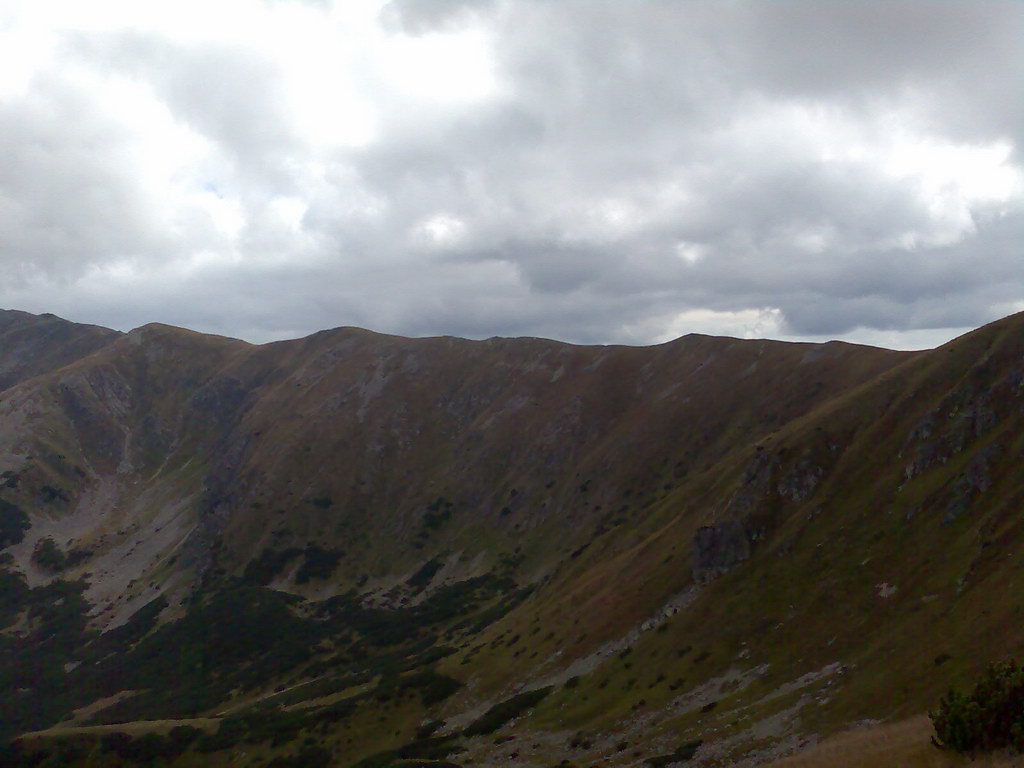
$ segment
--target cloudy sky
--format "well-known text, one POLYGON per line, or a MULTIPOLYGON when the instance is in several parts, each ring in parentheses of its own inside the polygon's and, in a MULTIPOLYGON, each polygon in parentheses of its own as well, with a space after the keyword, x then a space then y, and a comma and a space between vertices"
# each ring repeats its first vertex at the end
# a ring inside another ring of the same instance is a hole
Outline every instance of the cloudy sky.
POLYGON ((652 343, 690 332, 808 340, 836 338, 908 348, 930 346, 1024 306, 1024 3, 1014 0, 322 0, 0 0, 0 305, 126 329, 155 320, 262 342, 349 324, 402 335, 543 336, 585 343, 652 343))

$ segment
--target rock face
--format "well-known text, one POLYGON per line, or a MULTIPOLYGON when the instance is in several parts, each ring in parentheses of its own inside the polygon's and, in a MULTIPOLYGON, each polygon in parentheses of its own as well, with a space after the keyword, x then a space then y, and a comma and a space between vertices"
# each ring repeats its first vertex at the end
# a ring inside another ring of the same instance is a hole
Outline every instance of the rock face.
POLYGON ((729 520, 699 528, 693 540, 693 578, 700 583, 706 583, 746 560, 750 557, 752 541, 741 522, 729 520))
POLYGON ((1002 452, 998 445, 991 445, 981 450, 972 458, 963 471, 952 483, 949 493, 949 499, 943 515, 943 522, 949 524, 965 514, 980 495, 986 493, 992 485, 992 467, 1002 452))

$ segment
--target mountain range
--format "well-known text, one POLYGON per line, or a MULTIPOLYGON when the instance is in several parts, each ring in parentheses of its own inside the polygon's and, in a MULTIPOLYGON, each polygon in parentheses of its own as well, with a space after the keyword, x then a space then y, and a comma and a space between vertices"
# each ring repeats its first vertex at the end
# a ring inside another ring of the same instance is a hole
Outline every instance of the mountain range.
POLYGON ((46 316, 0 310, 0 718, 5 765, 346 766, 758 765, 809 748, 851 728, 919 719, 952 684, 965 685, 988 663, 1023 649, 1024 314, 1004 318, 931 351, 901 352, 836 342, 808 344, 689 335, 655 347, 577 346, 541 339, 401 338, 348 327, 263 346, 153 323, 125 333, 46 316))

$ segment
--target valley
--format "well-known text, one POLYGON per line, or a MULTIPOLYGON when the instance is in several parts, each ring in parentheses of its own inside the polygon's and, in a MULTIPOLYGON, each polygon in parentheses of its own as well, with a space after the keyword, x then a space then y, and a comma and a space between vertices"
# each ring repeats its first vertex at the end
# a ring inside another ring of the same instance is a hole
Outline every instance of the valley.
POLYGON ((2 765, 311 767, 494 766, 843 765, 830 745, 879 741, 914 765, 962 765, 931 746, 924 715, 952 685, 967 686, 987 664, 1024 648, 1024 475, 1024 314, 1005 318, 931 351, 900 352, 843 343, 803 344, 690 335, 655 347, 576 346, 540 339, 401 338, 348 327, 263 346, 156 324, 123 333, 44 316, 0 310, 0 682, 0 740, 9 741, 2 765))

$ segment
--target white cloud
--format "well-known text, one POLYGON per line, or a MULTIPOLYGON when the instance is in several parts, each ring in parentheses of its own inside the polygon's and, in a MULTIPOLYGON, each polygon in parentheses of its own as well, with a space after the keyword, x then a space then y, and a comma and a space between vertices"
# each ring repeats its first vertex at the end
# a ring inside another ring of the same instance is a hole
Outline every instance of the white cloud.
POLYGON ((666 330, 657 341, 667 341, 688 333, 700 333, 710 335, 723 335, 746 339, 759 338, 778 338, 782 333, 783 320, 781 311, 777 308, 747 309, 736 311, 719 311, 699 309, 678 313, 670 321, 666 330))
POLYGON ((497 86, 490 40, 482 29, 448 33, 434 32, 422 35, 387 35, 377 38, 373 51, 376 66, 382 80, 402 96, 413 101, 470 102, 492 95, 497 86))
POLYGON ((415 228, 415 240, 429 247, 435 247, 442 248, 454 245, 464 238, 466 233, 466 224, 458 218, 442 213, 428 217, 415 228))
POLYGON ((1024 8, 1017 3, 816 2, 507 2, 478 0, 317 2, 243 0, 155 2, 8 0, 0 9, 0 256, 5 273, 0 304, 126 327, 157 319, 260 340, 347 323, 400 333, 535 334, 581 341, 652 341, 688 331, 817 339, 835 335, 909 345, 993 318, 1024 301, 1024 169, 1021 165, 1024 8))

